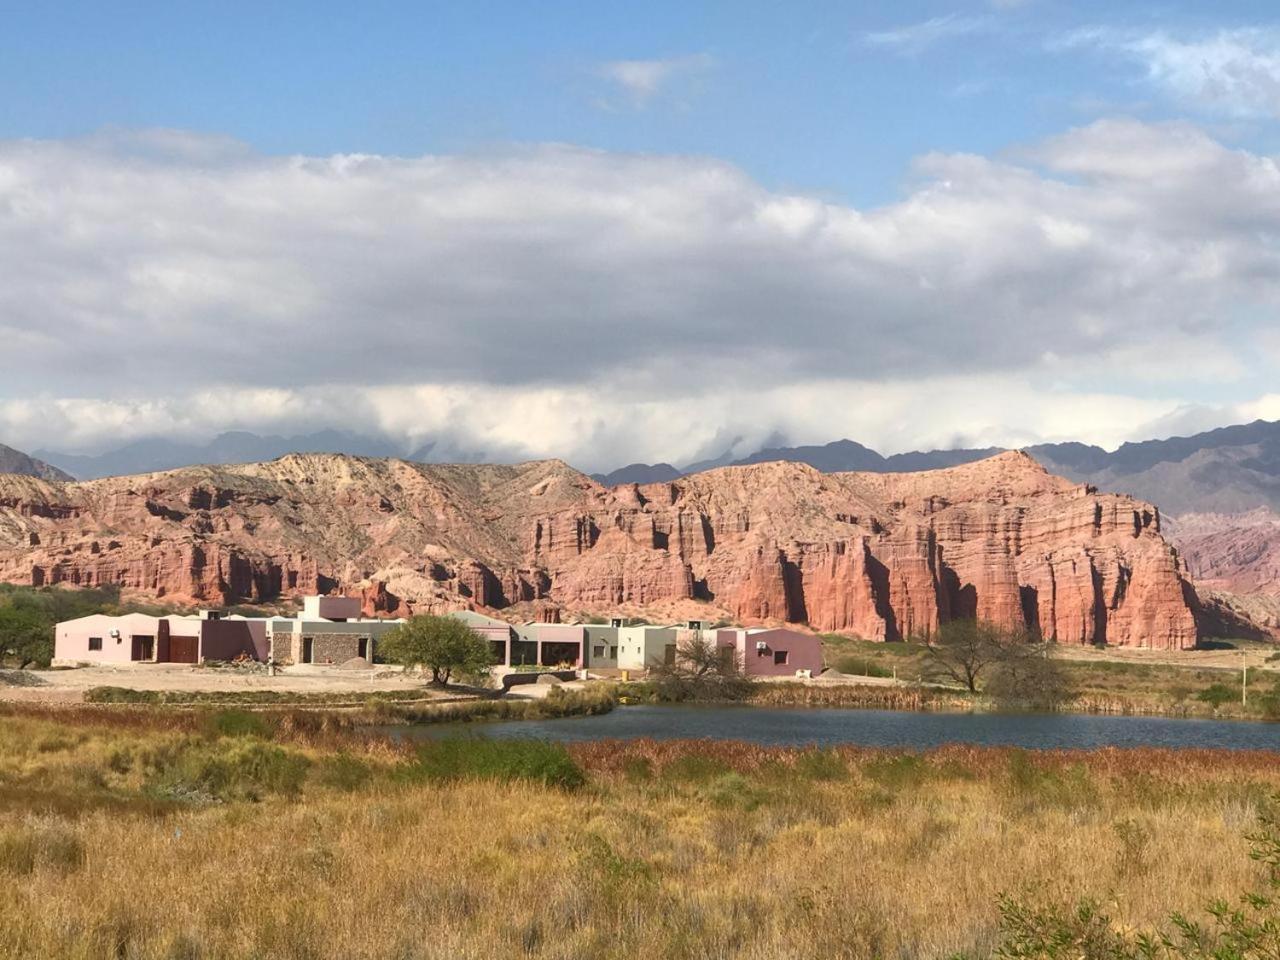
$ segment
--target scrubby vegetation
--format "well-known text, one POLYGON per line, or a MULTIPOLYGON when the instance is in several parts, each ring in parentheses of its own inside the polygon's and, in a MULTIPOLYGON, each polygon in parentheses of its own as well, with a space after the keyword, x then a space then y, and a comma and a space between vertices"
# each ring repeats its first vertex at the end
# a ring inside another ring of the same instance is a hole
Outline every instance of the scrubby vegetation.
POLYGON ((483 720, 547 719, 556 717, 592 715, 608 712, 617 704, 616 687, 598 683, 584 690, 552 689, 541 699, 513 699, 490 696, 443 699, 429 696, 422 690, 303 693, 288 691, 156 691, 107 686, 91 688, 84 693, 85 703, 182 707, 239 706, 264 709, 266 718, 273 717, 270 708, 342 709, 346 724, 441 723, 483 720))
MULTIPOLYGON (((962 709, 1033 709, 1091 713, 1148 714, 1280 720, 1280 672, 1251 668, 1248 677, 1248 703, 1241 703, 1241 677, 1238 669, 1129 660, 1071 659, 1060 650, 1032 642, 1014 649, 1022 656, 1003 658, 996 643, 993 656, 986 657, 979 639, 974 659, 962 664, 970 644, 961 643, 951 650, 915 642, 880 643, 827 633, 822 637, 827 661, 846 673, 875 677, 890 674, 905 682, 924 684, 943 682, 952 689, 947 697, 922 695, 925 710, 940 705, 943 700, 965 703, 962 709), (974 693, 967 693, 964 671, 975 668, 974 693)), ((783 703, 790 694, 795 702, 818 705, 874 705, 874 695, 849 695, 851 703, 841 704, 842 694, 811 693, 794 684, 790 692, 768 694, 769 702, 783 703)))
MULTIPOLYGON (((1270 897, 1271 859, 1251 860, 1249 835, 1264 833, 1280 773, 1273 754, 1153 750, 1044 753, 953 747, 921 754, 863 749, 778 749, 740 743, 600 742, 561 746, 530 741, 443 740, 423 743, 359 736, 345 716, 306 712, 121 707, 7 708, 0 723, 0 956, 137 958, 594 958, 1069 957, 1137 957, 1139 936, 1178 938, 1175 912, 1212 934, 1214 900, 1264 922, 1275 908, 1238 897, 1249 890, 1270 897)), ((1271 956, 1265 951, 1213 954, 1205 949, 1154 956, 1271 956)))

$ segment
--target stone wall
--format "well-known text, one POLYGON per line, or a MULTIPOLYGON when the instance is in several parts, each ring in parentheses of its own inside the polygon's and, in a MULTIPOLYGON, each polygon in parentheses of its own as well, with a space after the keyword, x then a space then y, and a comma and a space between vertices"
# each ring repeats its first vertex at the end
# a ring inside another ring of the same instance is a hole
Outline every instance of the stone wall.
MULTIPOLYGON (((324 633, 312 635, 312 662, 318 664, 330 663, 339 664, 360 655, 360 642, 369 636, 364 633, 324 633)), ((297 653, 301 655, 301 642, 297 653)))

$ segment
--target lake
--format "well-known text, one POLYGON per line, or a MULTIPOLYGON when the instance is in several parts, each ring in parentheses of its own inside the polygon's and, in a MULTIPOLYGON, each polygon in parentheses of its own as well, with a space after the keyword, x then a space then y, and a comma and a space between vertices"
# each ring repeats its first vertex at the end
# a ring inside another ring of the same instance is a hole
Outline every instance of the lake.
POLYGON ((778 746, 855 744, 864 746, 924 749, 955 743, 1039 749, 1117 747, 1205 748, 1280 750, 1280 723, 1064 714, 928 713, 843 709, 781 708, 723 705, 622 706, 605 715, 532 721, 462 723, 386 728, 391 735, 412 737, 475 736, 498 738, 527 737, 568 742, 617 738, 692 739, 702 738, 740 740, 778 746))

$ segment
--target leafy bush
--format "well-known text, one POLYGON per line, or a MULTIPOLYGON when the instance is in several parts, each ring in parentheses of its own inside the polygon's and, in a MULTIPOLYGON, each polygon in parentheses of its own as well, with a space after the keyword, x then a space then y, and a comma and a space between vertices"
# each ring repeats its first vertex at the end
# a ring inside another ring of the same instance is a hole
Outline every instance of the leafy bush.
POLYGON ((468 779, 486 779, 504 781, 525 780, 568 789, 577 788, 585 782, 585 775, 561 744, 529 739, 493 740, 478 738, 450 738, 423 742, 418 748, 417 763, 407 771, 408 778, 444 782, 468 779))
POLYGON ((1216 708, 1240 698, 1239 691, 1233 689, 1222 683, 1214 683, 1195 696, 1197 700, 1210 704, 1216 708))

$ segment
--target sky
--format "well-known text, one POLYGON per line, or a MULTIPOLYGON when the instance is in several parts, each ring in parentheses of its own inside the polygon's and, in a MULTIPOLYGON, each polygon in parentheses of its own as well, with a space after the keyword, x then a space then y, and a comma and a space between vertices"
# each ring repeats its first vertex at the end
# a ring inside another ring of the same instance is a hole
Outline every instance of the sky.
POLYGON ((994 1, 889 3, 238 3, 0 4, 0 442, 24 449, 96 452, 150 436, 200 441, 228 428, 290 434, 331 427, 390 437, 410 451, 432 441, 455 457, 512 460, 556 455, 593 471, 634 461, 682 463, 771 443, 821 443, 847 436, 884 451, 1079 440, 1107 446, 1280 415, 1280 168, 1280 18, 1271 4, 994 1))

